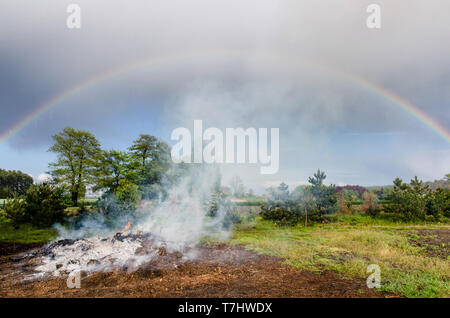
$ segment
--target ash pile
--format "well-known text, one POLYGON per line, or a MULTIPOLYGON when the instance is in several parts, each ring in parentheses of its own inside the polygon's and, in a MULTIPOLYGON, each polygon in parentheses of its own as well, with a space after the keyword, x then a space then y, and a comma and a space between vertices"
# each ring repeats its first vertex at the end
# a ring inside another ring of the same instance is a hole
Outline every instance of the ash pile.
POLYGON ((194 247, 182 246, 166 241, 150 233, 139 232, 125 234, 120 232, 103 238, 98 236, 80 239, 65 239, 56 241, 22 256, 22 260, 24 260, 29 264, 31 260, 35 264, 33 274, 30 278, 39 278, 53 276, 65 276, 77 271, 89 272, 106 271, 122 271, 131 272, 140 268, 155 270, 176 268, 190 258, 196 253, 194 247))

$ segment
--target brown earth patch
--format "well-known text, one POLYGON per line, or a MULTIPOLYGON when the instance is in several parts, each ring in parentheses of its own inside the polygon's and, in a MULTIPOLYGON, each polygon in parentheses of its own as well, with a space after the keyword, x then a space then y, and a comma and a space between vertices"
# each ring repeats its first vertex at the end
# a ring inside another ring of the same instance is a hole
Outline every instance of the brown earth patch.
POLYGON ((448 259, 450 252, 450 229, 419 229, 414 231, 411 233, 420 237, 418 238, 416 237, 408 239, 410 243, 416 246, 422 247, 427 255, 441 258, 448 259))
POLYGON ((20 243, 10 242, 0 241, 0 256, 4 256, 11 255, 27 251, 33 249, 41 247, 46 243, 20 243))
POLYGON ((316 272, 303 270, 283 264, 280 258, 255 253, 240 246, 218 245, 201 246, 201 255, 194 261, 187 261, 177 264, 172 263, 167 258, 155 261, 132 273, 121 271, 83 274, 80 289, 68 289, 65 278, 54 278, 31 281, 23 280, 26 264, 18 265, 14 257, 0 265, 0 297, 390 297, 394 295, 366 288, 365 279, 346 279, 331 271, 316 272))

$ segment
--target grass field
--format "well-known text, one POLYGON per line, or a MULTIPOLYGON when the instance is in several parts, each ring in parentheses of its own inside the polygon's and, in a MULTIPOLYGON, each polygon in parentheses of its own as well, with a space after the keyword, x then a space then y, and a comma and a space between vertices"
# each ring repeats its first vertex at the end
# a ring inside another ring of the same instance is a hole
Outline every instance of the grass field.
POLYGON ((34 227, 30 225, 22 225, 17 229, 12 226, 9 222, 0 217, 0 241, 8 242, 25 243, 35 243, 48 242, 55 239, 57 236, 57 231, 53 229, 42 229, 34 227))
MULTIPOLYGON (((278 227, 274 223, 257 218, 248 220, 242 224, 238 224, 229 243, 245 245, 245 247, 260 253, 284 258, 284 263, 303 269, 316 271, 329 270, 337 272, 344 277, 352 278, 356 277, 365 278, 369 275, 366 271, 368 264, 378 264, 381 269, 381 290, 408 297, 450 297, 450 260, 448 255, 450 231, 450 224, 407 224, 381 218, 374 219, 363 215, 346 215, 337 217, 337 223, 317 224, 306 227, 300 225, 293 227, 278 227)), ((57 233, 54 229, 41 229, 28 225, 23 225, 16 229, 8 222, 0 217, 0 241, 24 243, 47 242, 56 239, 57 233)))
MULTIPOLYGON (((374 220, 368 217, 360 216, 340 217, 339 222, 325 225, 287 227, 278 227, 271 222, 260 220, 253 225, 242 226, 236 231, 231 241, 232 244, 241 244, 260 253, 267 254, 284 258, 286 263, 302 269, 315 270, 329 269, 338 272, 347 277, 358 277, 367 278, 366 268, 370 264, 378 264, 381 269, 382 290, 409 297, 450 297, 450 265, 448 257, 444 258, 426 255, 426 247, 412 244, 410 240, 418 237, 416 230, 421 229, 450 231, 450 225, 410 225, 390 222, 386 220, 374 220)), ((441 247, 445 249, 446 242, 441 247)))

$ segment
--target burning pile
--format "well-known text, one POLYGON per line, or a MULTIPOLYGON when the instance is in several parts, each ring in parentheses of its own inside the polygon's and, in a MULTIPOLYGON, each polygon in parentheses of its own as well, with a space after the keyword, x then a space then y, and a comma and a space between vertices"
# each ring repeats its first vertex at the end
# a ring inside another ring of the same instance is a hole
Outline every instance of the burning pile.
MULTIPOLYGON (((208 210, 204 206, 204 198, 209 195, 196 195, 187 190, 192 184, 186 180, 187 185, 183 185, 171 190, 168 200, 160 202, 154 206, 142 208, 134 218, 133 225, 129 220, 118 217, 115 224, 123 224, 128 223, 122 231, 110 234, 111 228, 105 227, 102 219, 83 219, 77 227, 67 229, 61 226, 57 228, 62 239, 51 243, 42 248, 25 255, 19 262, 25 261, 26 269, 32 269, 33 273, 30 278, 35 278, 53 276, 64 276, 76 271, 91 272, 115 270, 130 272, 142 267, 152 270, 174 268, 188 260, 196 259, 199 255, 199 246, 204 237, 213 238, 219 241, 226 240, 231 235, 231 228, 227 218, 228 214, 226 208, 218 205, 213 216, 208 214, 208 210)), ((199 186, 194 188, 200 193, 210 193, 211 185, 203 180, 216 180, 212 178, 198 178, 199 186), (203 191, 201 185, 206 187, 203 191)))
POLYGON ((42 248, 24 255, 23 259, 29 259, 38 260, 37 265, 34 269, 35 273, 32 278, 42 277, 46 275, 57 276, 63 276, 68 275, 72 272, 80 271, 91 272, 112 270, 129 271, 134 271, 142 266, 152 264, 156 267, 161 266, 176 268, 180 262, 192 255, 193 250, 187 247, 182 251, 173 249, 171 244, 152 234, 140 232, 126 234, 122 231, 110 236, 102 237, 97 236, 89 238, 77 239, 65 239, 56 241, 49 244, 42 248))

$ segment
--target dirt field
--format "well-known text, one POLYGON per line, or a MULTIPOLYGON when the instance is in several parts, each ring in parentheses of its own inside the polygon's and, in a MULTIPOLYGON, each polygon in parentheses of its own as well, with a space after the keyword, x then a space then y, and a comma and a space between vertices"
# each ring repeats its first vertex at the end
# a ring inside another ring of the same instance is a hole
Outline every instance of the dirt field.
POLYGON ((29 244, 20 243, 0 242, 0 257, 17 254, 23 252, 36 248, 40 247, 44 245, 43 243, 27 243, 29 244))
POLYGON ((421 247, 425 249, 427 255, 432 256, 439 257, 443 259, 447 259, 450 254, 450 231, 447 229, 434 229, 432 230, 420 229, 412 232, 416 237, 409 240, 411 244, 421 247))
MULTIPOLYGON (((368 289, 364 279, 344 279, 330 270, 319 273, 301 270, 282 264, 282 259, 257 254, 242 247, 221 244, 201 247, 200 256, 194 261, 181 261, 168 253, 143 268, 131 273, 123 271, 94 273, 83 277, 80 289, 68 289, 65 278, 53 278, 40 281, 23 281, 23 275, 30 270, 30 265, 18 263, 12 255, 0 257, 0 297, 392 297, 392 295, 368 289)), ((3 256, 6 250, 14 250, 14 248, 8 248, 1 244, 3 256)))

